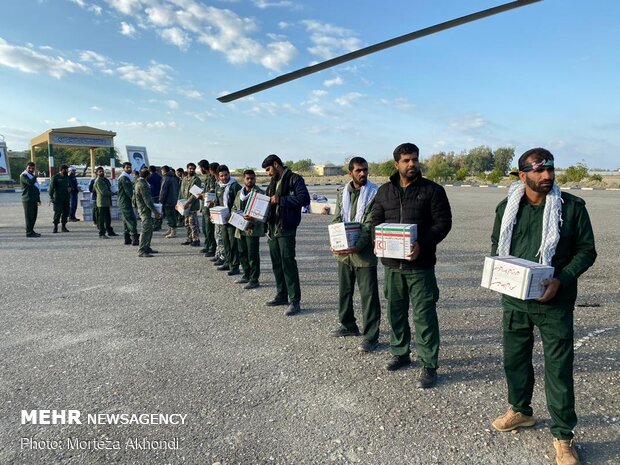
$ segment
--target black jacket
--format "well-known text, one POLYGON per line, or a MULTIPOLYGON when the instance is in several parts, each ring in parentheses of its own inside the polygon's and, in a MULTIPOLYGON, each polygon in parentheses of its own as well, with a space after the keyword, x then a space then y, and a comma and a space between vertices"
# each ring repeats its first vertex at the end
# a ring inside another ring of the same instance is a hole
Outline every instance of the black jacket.
POLYGON ((405 269, 423 269, 432 268, 436 262, 436 247, 448 234, 452 225, 452 218, 450 205, 444 188, 429 180, 419 176, 406 188, 403 199, 401 195, 400 175, 397 173, 390 177, 390 182, 382 185, 377 192, 372 213, 373 236, 375 227, 382 223, 394 223, 417 224, 418 237, 417 241, 420 247, 420 255, 416 260, 411 261, 388 258, 381 259, 384 266, 405 269))
POLYGON ((176 205, 180 188, 177 176, 171 171, 170 171, 162 178, 161 189, 158 194, 160 203, 168 207, 176 205))
MULTIPOLYGON (((279 199, 279 203, 275 208, 272 204, 268 221, 268 226, 279 224, 283 230, 293 230, 297 228, 301 221, 301 208, 310 204, 310 197, 303 177, 287 169, 283 175, 282 184, 283 186, 281 195, 279 199)), ((272 179, 266 191, 266 195, 271 196, 276 195, 276 190, 277 180, 272 179)))

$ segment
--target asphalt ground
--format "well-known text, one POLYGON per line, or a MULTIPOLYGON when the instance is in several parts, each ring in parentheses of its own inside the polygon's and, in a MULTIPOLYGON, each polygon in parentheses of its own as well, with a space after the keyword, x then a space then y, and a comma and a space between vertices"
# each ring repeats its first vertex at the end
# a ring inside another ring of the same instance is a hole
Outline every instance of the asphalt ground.
MULTIPOLYGON (((329 338, 328 333, 337 326, 336 263, 328 251, 327 232, 328 216, 305 215, 298 231, 297 252, 302 285, 302 314, 284 317, 283 307, 269 308, 263 304, 275 295, 266 241, 260 244, 263 268, 260 289, 245 291, 194 249, 179 244, 183 239, 165 240, 156 232, 152 246, 161 253, 151 259, 138 259, 136 247, 122 245, 122 239, 100 240, 91 222, 69 223, 70 233, 51 234, 51 207, 42 206, 36 228, 44 236, 27 240, 19 194, 0 194, 0 464, 420 464, 552 464, 554 455, 544 396, 542 346, 537 337, 534 365, 537 379, 533 402, 537 426, 514 434, 494 432, 489 423, 507 408, 501 341, 501 312, 498 294, 479 287, 483 258, 488 253, 495 206, 506 193, 504 189, 447 188, 454 215, 454 229, 439 247, 437 273, 441 295, 438 308, 442 340, 438 386, 427 391, 414 388, 419 366, 388 373, 388 324, 383 313, 379 352, 364 355, 357 350, 360 338, 329 338), (86 416, 101 413, 138 414, 151 413, 186 415, 184 424, 92 424, 86 416), (80 410, 82 424, 22 424, 21 412, 37 409, 80 410), (139 446, 166 440, 174 449, 136 449, 126 445, 135 439, 139 446)), ((595 265, 581 278, 575 318, 575 384, 579 421, 575 433, 583 464, 620 464, 620 274, 620 192, 578 191, 586 200, 595 230, 599 257, 595 265)), ((333 186, 311 189, 333 197, 333 186)))

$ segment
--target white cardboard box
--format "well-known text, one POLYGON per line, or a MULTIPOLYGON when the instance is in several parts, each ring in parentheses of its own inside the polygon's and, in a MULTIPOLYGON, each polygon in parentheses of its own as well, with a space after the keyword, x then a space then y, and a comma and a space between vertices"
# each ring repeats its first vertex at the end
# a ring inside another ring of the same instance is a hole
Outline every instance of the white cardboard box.
POLYGON ((523 300, 535 299, 543 296, 545 289, 540 282, 553 277, 554 271, 553 267, 511 256, 504 256, 500 257, 485 257, 484 267, 480 286, 523 300))
POLYGON ((187 202, 187 200, 180 199, 182 200, 178 200, 178 201, 175 208, 181 215, 186 216, 190 216, 190 209, 184 209, 184 206, 187 202))
POLYGON ((230 216, 229 208, 221 206, 216 206, 218 207, 213 207, 209 209, 211 219, 214 224, 218 224, 223 225, 227 224, 230 216))
MULTIPOLYGON (((163 215, 163 205, 160 203, 154 203, 155 208, 158 214, 163 215)), ((155 213, 153 212, 152 211, 151 215, 154 219, 155 217, 155 213)))
POLYGON ((330 241, 330 244, 333 250, 345 250, 354 247, 361 233, 361 226, 359 222, 341 222, 328 225, 328 229, 330 241))
POLYGON ((243 211, 239 210, 240 211, 233 211, 230 216, 228 220, 228 224, 230 224, 242 231, 246 231, 250 226, 250 222, 243 218, 243 211))
POLYGON ((197 197, 203 193, 203 188, 196 185, 194 185, 190 188, 189 192, 195 196, 196 197, 197 197))
POLYGON ((268 218, 270 206, 270 197, 266 195, 253 191, 250 195, 247 201, 246 206, 244 210, 244 214, 254 218, 262 222, 266 222, 268 218))
POLYGON ((401 259, 406 259, 405 255, 411 253, 411 247, 413 243, 417 241, 417 224, 383 223, 375 227, 375 253, 377 257, 401 259))

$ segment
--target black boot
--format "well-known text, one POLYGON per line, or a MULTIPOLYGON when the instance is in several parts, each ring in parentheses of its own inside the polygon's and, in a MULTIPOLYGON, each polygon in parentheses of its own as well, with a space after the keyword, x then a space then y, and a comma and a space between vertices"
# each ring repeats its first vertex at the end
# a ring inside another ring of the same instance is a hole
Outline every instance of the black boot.
POLYGON ((124 233, 124 244, 127 245, 131 245, 132 243, 131 237, 130 233, 124 233))
POLYGON ((53 233, 58 233, 58 224, 56 223, 54 223, 53 233))
POLYGON ((63 233, 67 232, 71 232, 67 229, 66 224, 67 223, 63 223, 62 226, 61 230, 63 233))
POLYGON ((134 240, 130 243, 134 246, 139 246, 139 234, 135 234, 132 239, 134 240))

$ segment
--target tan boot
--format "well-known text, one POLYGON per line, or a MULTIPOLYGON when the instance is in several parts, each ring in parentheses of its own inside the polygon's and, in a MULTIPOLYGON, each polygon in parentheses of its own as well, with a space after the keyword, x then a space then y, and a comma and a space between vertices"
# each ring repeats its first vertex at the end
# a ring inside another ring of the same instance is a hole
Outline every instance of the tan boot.
POLYGON ((525 415, 519 412, 514 412, 510 407, 506 413, 500 416, 493 421, 492 426, 497 430, 501 432, 506 432, 511 431, 519 427, 530 427, 534 425, 536 421, 534 417, 525 415))
POLYGON ((554 446, 556 453, 556 465, 579 465, 580 463, 578 455, 575 449, 573 444, 573 440, 561 440, 554 437, 554 446))
POLYGON ((169 226, 168 229, 163 233, 163 237, 165 238, 171 233, 171 229, 169 226))
POLYGON ((176 232, 176 228, 171 228, 171 232, 169 234, 165 236, 167 239, 176 238, 177 236, 176 232))

